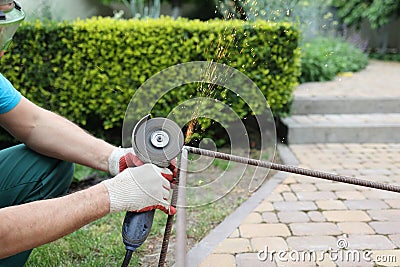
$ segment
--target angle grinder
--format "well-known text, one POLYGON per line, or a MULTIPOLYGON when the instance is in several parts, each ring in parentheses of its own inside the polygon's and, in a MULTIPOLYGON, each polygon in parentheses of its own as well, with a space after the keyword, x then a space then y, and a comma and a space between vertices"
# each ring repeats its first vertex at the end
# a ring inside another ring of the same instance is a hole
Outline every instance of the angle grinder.
MULTIPOLYGON (((140 160, 145 163, 151 163, 161 167, 168 167, 171 161, 177 157, 180 153, 184 144, 183 134, 181 128, 174 122, 168 119, 158 117, 153 119, 148 114, 138 122, 134 128, 132 135, 132 146, 135 153, 140 160)), ((126 249, 126 254, 122 266, 128 266, 134 251, 144 243, 148 236, 152 226, 155 210, 143 212, 127 212, 122 227, 122 236, 126 249)))

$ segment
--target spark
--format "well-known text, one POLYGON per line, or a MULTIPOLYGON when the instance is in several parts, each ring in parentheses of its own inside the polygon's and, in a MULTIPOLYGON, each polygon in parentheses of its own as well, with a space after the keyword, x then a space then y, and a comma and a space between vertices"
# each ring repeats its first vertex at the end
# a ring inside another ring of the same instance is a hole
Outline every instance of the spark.
MULTIPOLYGON (((209 47, 204 49, 205 54, 215 50, 213 57, 207 67, 203 71, 203 77, 198 85, 197 90, 202 96, 216 99, 217 90, 216 89, 217 86, 214 82, 223 78, 228 79, 227 73, 217 73, 217 69, 214 63, 223 63, 224 60, 229 60, 231 53, 231 47, 240 48, 239 54, 242 54, 249 45, 247 41, 243 45, 239 45, 240 38, 238 38, 238 33, 236 27, 234 24, 235 14, 227 9, 223 12, 225 20, 232 22, 232 27, 227 26, 219 36, 217 40, 211 40, 209 47)), ((190 122, 189 122, 185 137, 185 143, 189 142, 194 133, 198 118, 200 114, 199 107, 201 105, 196 105, 196 107, 192 114, 190 122)), ((258 4, 256 0, 245 0, 239 1, 243 4, 239 9, 235 11, 238 14, 246 17, 248 21, 248 15, 243 7, 248 6, 253 6, 250 10, 257 10, 257 6, 258 4)), ((249 36, 245 30, 243 33, 245 39, 249 36)), ((251 53, 255 58, 254 48, 251 48, 251 53)), ((257 59, 251 61, 253 65, 256 63, 257 59)), ((243 63, 242 68, 246 67, 243 63)))

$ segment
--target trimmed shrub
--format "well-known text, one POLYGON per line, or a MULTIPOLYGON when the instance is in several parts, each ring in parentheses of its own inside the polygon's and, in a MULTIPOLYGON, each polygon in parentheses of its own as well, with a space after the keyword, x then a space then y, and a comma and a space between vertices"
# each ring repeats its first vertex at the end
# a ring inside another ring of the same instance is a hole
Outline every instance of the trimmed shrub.
POLYGON ((353 72, 358 71, 366 67, 368 63, 368 56, 359 49, 344 40, 336 38, 316 38, 303 44, 301 48, 302 54, 302 65, 301 63, 302 74, 300 78, 300 82, 327 81, 334 79, 337 74, 343 72, 353 72))
MULTIPOLYGON (((205 22, 193 20, 164 18, 143 20, 116 20, 109 18, 94 18, 82 21, 44 24, 39 22, 23 24, 15 36, 12 51, 3 58, 3 73, 23 95, 44 108, 57 112, 85 128, 95 135, 103 137, 108 133, 117 134, 115 142, 119 142, 122 123, 127 106, 136 89, 152 76, 162 70, 179 63, 195 61, 212 61, 226 64, 243 72, 258 85, 267 99, 274 114, 278 116, 288 111, 293 91, 300 75, 300 56, 298 46, 299 32, 288 23, 280 23, 229 21, 216 20, 205 22), (225 50, 222 57, 221 49, 225 50)), ((173 92, 163 105, 158 106, 157 114, 168 113, 175 104, 191 98, 191 93, 189 89, 185 94, 173 92)), ((249 113, 241 103, 233 107, 243 118, 249 113)))
POLYGON ((395 61, 400 62, 400 53, 369 53, 369 55, 368 55, 370 59, 373 59, 387 61, 395 61))

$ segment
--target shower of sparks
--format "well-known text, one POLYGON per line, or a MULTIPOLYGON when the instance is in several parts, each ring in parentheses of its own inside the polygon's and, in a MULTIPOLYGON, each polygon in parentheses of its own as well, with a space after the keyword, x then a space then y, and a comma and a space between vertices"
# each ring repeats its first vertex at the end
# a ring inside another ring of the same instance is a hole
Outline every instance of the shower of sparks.
MULTIPOLYGON (((239 40, 237 38, 236 40, 237 32, 237 31, 234 25, 231 29, 226 26, 221 36, 220 35, 216 44, 216 48, 214 58, 210 62, 208 66, 203 72, 203 79, 199 83, 197 90, 203 96, 209 98, 216 98, 217 90, 215 90, 217 85, 213 82, 222 77, 227 73, 216 73, 216 67, 212 63, 220 63, 224 59, 229 59, 230 53, 230 49, 233 44, 237 48, 239 40)), ((198 118, 200 113, 199 108, 200 105, 196 105, 196 107, 192 114, 190 122, 189 122, 185 137, 185 143, 190 142, 191 138, 194 133, 198 118)), ((223 15, 227 21, 235 19, 235 14, 226 10, 223 15)), ((236 10, 236 12, 244 16, 246 12, 241 8, 240 10, 236 10)), ((214 44, 211 41, 210 47, 206 48, 205 52, 210 51, 214 44)), ((251 0, 245 0, 243 4, 249 4, 251 0)), ((239 52, 241 55, 244 51, 243 47, 239 52)), ((245 38, 247 37, 246 31, 244 34, 245 38)), ((243 46, 248 46, 247 42, 243 46)), ((245 68, 244 64, 242 67, 245 68)), ((255 64, 255 61, 252 63, 255 64)))
MULTIPOLYGON (((220 63, 229 59, 232 45, 238 49, 237 53, 242 54, 249 49, 252 57, 251 61, 239 67, 244 69, 248 66, 255 65, 258 60, 256 57, 256 50, 250 46, 246 39, 249 37, 247 32, 243 30, 243 38, 237 38, 238 33, 234 21, 238 18, 242 19, 244 23, 251 20, 255 20, 261 17, 265 17, 267 13, 273 16, 270 20, 275 21, 283 12, 287 16, 292 16, 291 12, 300 0, 291 0, 286 3, 287 6, 282 10, 266 6, 256 0, 234 0, 227 2, 221 1, 221 10, 224 9, 222 13, 225 21, 232 21, 232 27, 227 26, 215 42, 211 41, 209 47, 205 49, 205 55, 215 47, 215 51, 209 65, 203 71, 203 79, 199 82, 197 90, 203 97, 217 99, 218 90, 216 90, 217 84, 212 82, 219 80, 223 77, 228 80, 227 73, 217 73, 216 66, 212 63, 220 63)), ((197 122, 200 115, 200 107, 201 105, 196 105, 187 128, 185 143, 189 142, 196 129, 197 122)), ((254 29, 258 25, 252 25, 254 29)), ((198 103, 201 104, 201 98, 198 103)))

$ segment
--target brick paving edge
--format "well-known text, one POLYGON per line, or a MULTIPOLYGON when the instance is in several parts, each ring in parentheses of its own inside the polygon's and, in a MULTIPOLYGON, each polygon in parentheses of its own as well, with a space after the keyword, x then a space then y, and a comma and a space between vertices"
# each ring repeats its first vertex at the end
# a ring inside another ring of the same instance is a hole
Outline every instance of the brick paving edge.
MULTIPOLYGON (((252 211, 290 174, 279 172, 273 176, 248 199, 231 214, 227 217, 192 249, 187 254, 187 260, 188 266, 198 266, 207 256, 211 254, 214 249, 224 240, 230 236, 231 234, 252 211)), ((297 166, 299 163, 296 157, 286 145, 278 145, 277 150, 280 158, 283 164, 288 165, 297 166)))

